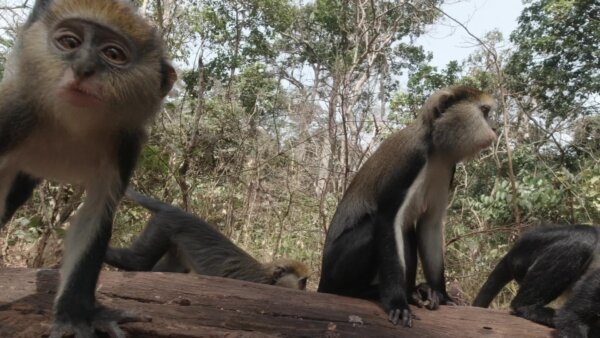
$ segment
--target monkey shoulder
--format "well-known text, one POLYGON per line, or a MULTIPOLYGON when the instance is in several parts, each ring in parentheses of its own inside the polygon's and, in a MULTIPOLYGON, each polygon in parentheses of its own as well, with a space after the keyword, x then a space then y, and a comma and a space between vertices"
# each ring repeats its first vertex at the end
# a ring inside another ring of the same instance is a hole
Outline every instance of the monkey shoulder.
POLYGON ((377 207, 372 199, 363 198, 359 193, 347 193, 340 202, 332 218, 328 231, 326 241, 330 242, 334 241, 342 236, 346 233, 361 229, 362 228, 374 226, 374 221, 377 211, 377 207))

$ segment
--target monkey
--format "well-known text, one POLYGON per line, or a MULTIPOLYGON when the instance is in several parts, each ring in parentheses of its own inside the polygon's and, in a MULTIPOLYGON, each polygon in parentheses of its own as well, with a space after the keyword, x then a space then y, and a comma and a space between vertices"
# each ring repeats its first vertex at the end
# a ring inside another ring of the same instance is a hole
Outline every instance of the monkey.
POLYGON ((305 290, 309 272, 307 266, 301 262, 289 259, 281 259, 263 265, 215 228, 200 218, 171 205, 149 197, 128 188, 126 196, 151 212, 151 216, 140 236, 135 240, 130 248, 119 248, 109 247, 105 257, 105 262, 112 266, 129 271, 191 272, 203 275, 223 277, 296 289, 305 290))
POLYGON ((436 309, 441 304, 455 304, 446 292, 443 257, 443 219, 448 201, 448 196, 456 164, 461 161, 473 157, 493 143, 496 138, 494 122, 489 113, 495 108, 495 100, 489 95, 474 88, 463 86, 452 86, 439 90, 427 99, 415 121, 387 138, 359 169, 341 199, 330 223, 324 243, 321 278, 317 291, 354 297, 379 300, 394 326, 401 322, 406 327, 412 327, 412 316, 408 302, 421 305, 420 294, 426 295, 429 309, 436 309), (420 257, 427 284, 423 290, 415 287, 417 251, 420 257))
POLYGON ((95 329, 109 333, 113 337, 124 337, 125 333, 117 326, 118 322, 150 319, 117 309, 111 309, 96 302, 95 290, 103 260, 111 235, 114 212, 128 184, 146 136, 146 127, 160 109, 163 99, 171 89, 177 76, 167 57, 163 42, 156 29, 139 14, 133 4, 124 0, 36 0, 29 16, 21 28, 11 55, 10 71, 0 84, 0 225, 7 223, 19 207, 28 200, 37 184, 43 179, 83 186, 86 194, 83 204, 72 218, 65 239, 65 252, 61 267, 61 278, 53 306, 53 322, 49 332, 51 338, 73 335, 78 338, 95 336, 95 329))
POLYGON ((523 234, 496 266, 474 299, 472 305, 478 307, 487 307, 504 286, 512 280, 518 282, 519 288, 510 305, 512 314, 549 327, 556 327, 560 337, 586 337, 591 329, 598 330, 592 337, 600 336, 600 324, 598 316, 600 312, 600 227, 596 225, 575 224, 577 225, 547 225, 538 227, 523 234), (566 301, 558 312, 548 305, 555 300, 566 297, 566 301))

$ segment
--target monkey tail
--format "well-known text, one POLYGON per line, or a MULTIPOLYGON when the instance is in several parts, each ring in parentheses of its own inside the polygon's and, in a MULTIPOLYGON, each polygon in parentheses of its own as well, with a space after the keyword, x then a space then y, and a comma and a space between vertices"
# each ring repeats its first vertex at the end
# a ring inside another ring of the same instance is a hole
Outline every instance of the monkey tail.
POLYGON ((154 213, 159 212, 172 207, 172 206, 155 199, 142 194, 130 188, 128 188, 125 193, 126 197, 135 202, 154 213))
POLYGON ((487 308, 495 297, 506 284, 510 282, 513 278, 507 257, 505 255, 497 265, 488 278, 473 301, 473 306, 487 308))

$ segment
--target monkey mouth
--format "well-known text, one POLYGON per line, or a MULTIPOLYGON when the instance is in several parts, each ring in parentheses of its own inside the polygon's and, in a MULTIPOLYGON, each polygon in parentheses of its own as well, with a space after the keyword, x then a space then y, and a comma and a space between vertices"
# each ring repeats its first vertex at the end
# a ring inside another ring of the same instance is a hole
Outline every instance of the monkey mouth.
POLYGON ((63 89, 61 95, 71 104, 75 106, 94 106, 99 105, 103 102, 98 95, 88 88, 79 84, 73 84, 68 86, 63 89))

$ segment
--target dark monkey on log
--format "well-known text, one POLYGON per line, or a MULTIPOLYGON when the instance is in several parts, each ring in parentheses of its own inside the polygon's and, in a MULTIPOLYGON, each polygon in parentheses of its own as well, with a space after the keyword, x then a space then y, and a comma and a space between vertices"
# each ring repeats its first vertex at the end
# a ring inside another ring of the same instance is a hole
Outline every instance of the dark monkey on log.
POLYGON ((412 327, 412 317, 408 303, 422 304, 420 295, 424 294, 430 309, 453 302, 446 292, 443 256, 443 218, 447 207, 449 190, 456 163, 475 156, 483 149, 491 145, 496 138, 494 126, 488 115, 495 107, 495 101, 490 95, 470 87, 454 86, 437 91, 425 102, 416 121, 386 139, 356 174, 340 202, 331 222, 325 242, 319 291, 360 298, 379 299, 394 325, 401 320, 404 326, 412 327), (427 285, 417 290, 415 286, 418 253, 421 260, 427 285))
POLYGON ((284 259, 265 264, 260 263, 215 228, 196 216, 173 206, 148 197, 129 189, 126 193, 127 197, 149 210, 152 215, 145 228, 130 248, 109 248, 104 261, 115 267, 131 271, 193 272, 198 274, 230 278, 303 290, 306 286, 309 270, 303 263, 294 260, 284 259))
POLYGON ((54 320, 50 334, 51 338, 73 335, 78 338, 95 337, 94 328, 107 332, 113 337, 125 337, 124 332, 118 327, 117 322, 148 319, 129 312, 109 308, 96 303, 95 290, 101 266, 111 235, 114 211, 127 186, 145 137, 145 127, 159 110, 163 99, 170 90, 176 78, 175 71, 167 60, 162 41, 156 30, 143 18, 129 2, 114 0, 37 0, 30 15, 21 29, 0 88, 0 226, 6 223, 20 206, 29 198, 38 182, 44 178, 60 182, 82 185, 86 191, 86 200, 72 220, 66 236, 64 257, 61 269, 61 279, 54 305, 54 320))
POLYGON ((560 338, 600 337, 600 226, 580 225, 552 225, 542 226, 525 233, 499 262, 484 284, 473 302, 473 306, 488 307, 494 298, 506 284, 514 279, 519 285, 519 290, 510 305, 514 315, 551 327, 556 327, 560 338), (548 306, 553 300, 565 298, 566 302, 558 311, 548 306))

